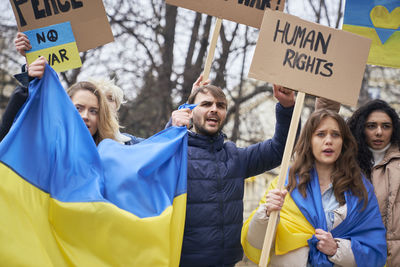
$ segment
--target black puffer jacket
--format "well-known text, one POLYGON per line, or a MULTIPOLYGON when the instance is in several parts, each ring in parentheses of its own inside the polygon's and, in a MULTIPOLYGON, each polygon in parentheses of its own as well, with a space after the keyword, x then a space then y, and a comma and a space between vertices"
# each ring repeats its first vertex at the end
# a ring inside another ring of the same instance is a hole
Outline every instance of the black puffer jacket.
POLYGON ((31 79, 25 71, 25 66, 22 66, 23 72, 14 76, 18 81, 20 83, 15 89, 10 97, 10 100, 4 112, 0 126, 0 142, 6 136, 13 123, 15 118, 19 111, 26 101, 28 97, 28 89, 29 83, 31 79))

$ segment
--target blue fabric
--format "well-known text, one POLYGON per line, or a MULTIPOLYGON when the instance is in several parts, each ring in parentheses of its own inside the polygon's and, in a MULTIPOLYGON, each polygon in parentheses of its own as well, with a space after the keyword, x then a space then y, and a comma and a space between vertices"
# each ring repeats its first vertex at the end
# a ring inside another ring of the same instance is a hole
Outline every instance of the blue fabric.
POLYGON ((397 7, 399 6, 399 1, 397 0, 352 0, 350 1, 346 1, 344 21, 343 23, 351 25, 364 26, 374 27, 370 16, 366 16, 366 14, 370 14, 371 10, 376 6, 382 6, 386 7, 389 13, 393 11, 397 7))
POLYGON ((91 135, 73 104, 60 83, 57 75, 53 69, 47 65, 42 79, 34 79, 29 86, 29 98, 21 110, 18 118, 11 128, 9 133, 0 144, 0 161, 7 165, 27 181, 62 202, 109 202, 142 218, 156 216, 173 204, 173 198, 186 192, 187 154, 187 131, 185 127, 172 127, 157 134, 134 146, 126 146, 109 139, 103 140, 97 148, 91 135))
MULTIPOLYGON (((358 266, 385 266, 387 251, 385 235, 386 233, 380 214, 378 205, 372 185, 365 179, 363 181, 368 193, 368 202, 367 207, 363 210, 363 202, 359 202, 358 198, 348 191, 344 193, 347 206, 347 215, 344 221, 331 231, 333 238, 351 239, 351 245, 356 262, 358 266)), ((303 214, 315 229, 319 228, 327 232, 327 225, 321 200, 321 196, 318 175, 314 168, 311 172, 311 180, 307 187, 307 198, 303 197, 296 187, 291 194, 293 199, 303 214)), ((309 258, 309 263, 313 266, 333 266, 333 263, 328 260, 327 256, 316 248, 318 240, 314 235, 308 242, 310 247, 309 258)))
POLYGON ((244 179, 259 174, 280 165, 285 145, 293 108, 284 108, 278 103, 276 109, 277 122, 273 138, 250 146, 246 148, 239 148, 232 142, 224 142, 224 136, 221 132, 215 136, 203 136, 189 131, 188 168, 187 206, 184 238, 180 266, 228 266, 242 260, 243 252, 240 242, 240 237, 243 220, 243 207, 244 179))
POLYGON ((181 105, 178 107, 178 110, 188 108, 191 110, 192 110, 199 104, 190 104, 186 103, 181 105))
POLYGON ((160 215, 168 206, 172 206, 173 201, 176 196, 186 193, 187 132, 185 127, 171 127, 133 146, 127 146, 109 139, 104 140, 99 144, 98 148, 105 175, 105 188, 104 197, 116 205, 129 211, 141 218, 160 215))

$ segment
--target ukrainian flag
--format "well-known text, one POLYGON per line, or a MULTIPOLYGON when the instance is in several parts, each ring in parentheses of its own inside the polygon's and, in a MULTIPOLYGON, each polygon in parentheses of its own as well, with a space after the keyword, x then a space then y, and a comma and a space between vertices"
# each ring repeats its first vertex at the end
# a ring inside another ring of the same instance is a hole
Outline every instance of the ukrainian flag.
POLYGON ((0 144, 0 212, 2 216, 0 223, 0 257, 2 266, 178 266, 182 241, 186 203, 187 137, 185 128, 172 127, 134 146, 123 146, 111 140, 106 140, 96 147, 90 134, 72 103, 60 84, 57 74, 48 65, 42 79, 32 81, 29 87, 30 95, 9 133, 0 144))
POLYGON ((372 41, 368 60, 368 64, 378 65, 387 67, 400 68, 400 0, 347 0, 345 10, 343 30, 351 32, 370 38, 372 41))
MULTIPOLYGON (((277 230, 275 240, 275 251, 276 255, 283 255, 302 247, 309 247, 308 263, 312 266, 333 266, 333 263, 329 261, 327 256, 316 248, 318 240, 315 236, 315 229, 321 229, 327 232, 327 226, 321 196, 318 175, 314 168, 310 173, 311 178, 306 188, 307 196, 305 199, 297 187, 290 193, 286 195, 283 206, 280 212, 280 219, 277 226, 277 230)), ((346 217, 338 226, 331 230, 331 233, 334 238, 339 238, 351 240, 351 247, 357 266, 384 266, 386 260, 387 250, 385 235, 386 231, 383 225, 378 205, 373 188, 371 183, 364 179, 364 184, 368 194, 368 202, 364 210, 363 205, 365 203, 359 201, 358 197, 354 195, 349 191, 344 192, 347 208, 347 212, 346 217)), ((244 222, 241 235, 241 241, 245 254, 249 259, 258 264, 262 251, 252 246, 247 240, 247 236, 251 220, 256 211, 244 222)), ((266 196, 270 190, 277 188, 277 184, 278 178, 272 181, 260 203, 261 204, 266 202, 266 196)))

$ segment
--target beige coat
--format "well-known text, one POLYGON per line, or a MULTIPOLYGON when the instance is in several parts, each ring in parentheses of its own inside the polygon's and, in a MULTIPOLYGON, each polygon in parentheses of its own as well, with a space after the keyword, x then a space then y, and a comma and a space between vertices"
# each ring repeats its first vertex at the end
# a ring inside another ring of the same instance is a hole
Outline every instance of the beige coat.
POLYGON ((386 237, 387 239, 388 250, 387 267, 396 267, 400 266, 400 154, 399 147, 395 145, 392 145, 385 154, 383 161, 376 165, 372 170, 371 176, 383 221, 387 231, 386 237))
MULTIPOLYGON (((266 215, 266 204, 261 204, 253 216, 250 222, 246 238, 250 245, 258 249, 262 249, 263 244, 269 219, 266 215)), ((275 241, 272 244, 269 267, 290 267, 294 266, 299 267, 307 267, 309 247, 302 247, 280 256, 275 254, 275 241)), ((336 254, 327 258, 334 264, 334 267, 346 266, 347 267, 353 267, 357 265, 351 248, 351 241, 349 240, 339 238, 335 238, 338 246, 336 254)), ((333 228, 340 224, 347 216, 347 206, 346 204, 333 211, 334 213, 334 219, 333 228)))

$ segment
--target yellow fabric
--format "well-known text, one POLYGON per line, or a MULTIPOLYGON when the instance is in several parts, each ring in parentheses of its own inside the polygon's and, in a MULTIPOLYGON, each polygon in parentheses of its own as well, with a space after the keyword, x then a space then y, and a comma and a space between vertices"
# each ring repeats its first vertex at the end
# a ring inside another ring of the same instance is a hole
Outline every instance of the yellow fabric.
POLYGON ((126 211, 122 210, 111 204, 102 202, 76 203, 66 203, 55 200, 47 194, 24 180, 0 162, 0 212, 2 216, 0 223, 0 257, 2 266, 104 266, 178 266, 179 264, 185 213, 186 194, 176 197, 174 201, 174 208, 170 207, 157 217, 141 219, 126 211))
POLYGON ((349 25, 344 24, 342 28, 347 31, 363 36, 370 38, 372 41, 369 55, 367 63, 370 64, 383 66, 387 67, 400 68, 400 31, 395 32, 383 45, 381 41, 374 28, 363 27, 359 26, 349 25))
MULTIPOLYGON (((297 206, 289 194, 285 198, 284 204, 280 213, 280 218, 277 229, 275 244, 275 254, 280 255, 285 254, 293 250, 303 247, 308 246, 307 240, 310 239, 315 232, 315 230, 312 226, 306 219, 297 206)), ((253 247, 247 240, 247 235, 250 222, 254 215, 257 209, 255 209, 250 216, 244 223, 241 235, 241 242, 246 256, 258 265, 261 254, 261 250, 253 247)), ((258 205, 264 204, 266 201, 266 196, 269 191, 276 188, 278 179, 276 177, 270 184, 266 192, 258 205)))
POLYGON ((44 49, 32 52, 26 53, 26 58, 29 65, 39 57, 44 56, 48 62, 53 68, 56 72, 61 72, 72 69, 81 67, 82 65, 81 59, 79 53, 76 42, 72 42, 70 43, 64 44, 44 49))

